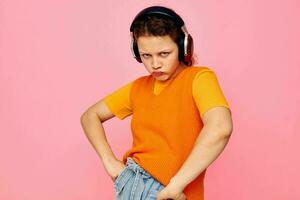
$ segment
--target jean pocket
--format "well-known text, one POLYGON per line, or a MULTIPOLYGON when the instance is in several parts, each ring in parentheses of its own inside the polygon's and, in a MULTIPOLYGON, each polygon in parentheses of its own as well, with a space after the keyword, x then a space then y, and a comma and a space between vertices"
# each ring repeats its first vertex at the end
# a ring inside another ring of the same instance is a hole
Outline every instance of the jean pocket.
POLYGON ((157 195, 158 191, 150 191, 147 196, 147 200, 149 199, 150 200, 156 200, 157 199, 157 195))
POLYGON ((121 177, 122 175, 123 177, 123 174, 125 171, 127 167, 126 165, 121 171, 117 177, 116 177, 114 182, 115 186, 116 184, 119 180, 121 177))

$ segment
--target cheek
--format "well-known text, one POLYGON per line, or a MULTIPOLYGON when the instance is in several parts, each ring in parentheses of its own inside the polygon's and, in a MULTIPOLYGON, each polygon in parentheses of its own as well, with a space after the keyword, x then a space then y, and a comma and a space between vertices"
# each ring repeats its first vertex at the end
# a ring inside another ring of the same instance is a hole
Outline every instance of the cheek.
POLYGON ((169 63, 178 63, 179 62, 178 55, 174 54, 175 55, 170 55, 167 60, 169 63))
POLYGON ((142 63, 146 66, 145 67, 149 66, 149 62, 150 64, 149 60, 145 59, 142 59, 142 63))
POLYGON ((150 72, 151 71, 151 67, 150 63, 149 65, 147 61, 143 61, 143 64, 146 69, 146 70, 150 72))

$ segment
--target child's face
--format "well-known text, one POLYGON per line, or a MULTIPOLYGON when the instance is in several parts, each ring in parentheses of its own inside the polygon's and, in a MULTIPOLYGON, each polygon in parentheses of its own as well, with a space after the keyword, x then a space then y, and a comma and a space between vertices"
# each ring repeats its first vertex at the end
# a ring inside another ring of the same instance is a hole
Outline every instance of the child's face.
POLYGON ((137 41, 139 51, 141 59, 148 72, 153 75, 157 80, 164 81, 172 79, 174 77, 183 69, 184 65, 179 62, 178 55, 179 51, 176 43, 172 39, 169 35, 165 36, 140 36, 137 41), (152 74, 154 72, 162 72, 162 74, 158 76, 152 74))

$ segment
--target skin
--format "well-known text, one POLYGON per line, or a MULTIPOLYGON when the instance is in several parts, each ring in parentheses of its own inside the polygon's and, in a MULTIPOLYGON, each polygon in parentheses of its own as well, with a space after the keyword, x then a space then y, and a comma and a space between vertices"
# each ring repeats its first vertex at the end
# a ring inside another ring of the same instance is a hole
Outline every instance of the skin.
POLYGON ((142 62, 146 69, 151 75, 155 71, 160 71, 164 73, 164 74, 158 77, 155 77, 156 80, 164 82, 172 79, 177 76, 178 73, 183 70, 187 66, 182 63, 178 60, 178 55, 179 51, 177 45, 168 34, 165 36, 140 36, 137 40, 138 47, 142 62))
MULTIPOLYGON (((168 184, 162 190, 157 193, 157 200, 173 199, 174 200, 185 200, 186 198, 183 192, 184 188, 204 171, 222 152, 229 140, 233 129, 231 114, 230 109, 220 106, 211 108, 202 115, 203 126, 195 142, 193 149, 177 173, 173 176, 168 184)), ((147 71, 151 73, 154 71, 161 71, 166 74, 156 78, 156 80, 164 82, 171 80, 182 70, 187 66, 179 62, 178 57, 178 48, 175 42, 168 36, 157 37, 153 36, 140 36, 137 41, 142 61, 147 71)), ((105 170, 112 179, 114 181, 126 166, 123 162, 117 159, 107 141, 102 123, 114 116, 102 99, 90 107, 81 117, 81 123, 86 135, 103 162, 105 170)))

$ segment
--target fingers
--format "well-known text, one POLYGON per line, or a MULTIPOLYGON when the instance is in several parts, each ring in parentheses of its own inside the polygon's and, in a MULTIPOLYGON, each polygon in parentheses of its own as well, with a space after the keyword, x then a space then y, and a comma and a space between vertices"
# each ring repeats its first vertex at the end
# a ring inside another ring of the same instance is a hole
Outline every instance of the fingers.
POLYGON ((182 193, 182 197, 181 200, 186 200, 186 196, 182 193))

